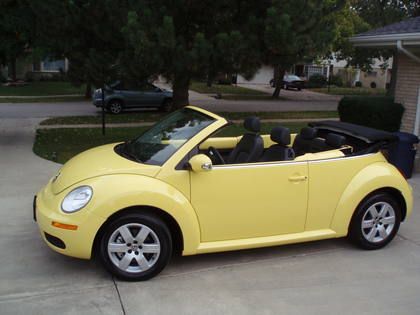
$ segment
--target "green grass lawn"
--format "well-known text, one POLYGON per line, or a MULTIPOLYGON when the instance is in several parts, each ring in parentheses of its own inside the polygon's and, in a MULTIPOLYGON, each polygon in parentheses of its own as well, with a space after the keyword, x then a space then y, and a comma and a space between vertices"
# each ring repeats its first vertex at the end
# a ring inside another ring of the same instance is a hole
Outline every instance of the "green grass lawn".
POLYGON ((224 94, 247 95, 266 95, 268 94, 261 91, 259 91, 242 87, 238 87, 233 85, 227 85, 213 84, 209 88, 206 83, 202 82, 193 81, 191 84, 190 89, 199 93, 208 94, 220 94, 224 94))
POLYGON ((48 103, 67 102, 74 102, 89 101, 89 100, 82 96, 72 96, 66 97, 62 96, 64 97, 49 97, 23 98, 25 99, 19 98, 0 98, 0 103, 48 103))
MULTIPOLYGON (((330 118, 337 118, 339 114, 335 111, 289 111, 287 112, 220 112, 218 114, 231 120, 240 120, 250 116, 256 116, 262 119, 301 119, 330 118)), ((146 111, 148 112, 136 113, 125 113, 118 115, 106 115, 106 123, 129 123, 150 122, 154 122, 159 120, 167 114, 154 111, 146 111)), ((102 124, 101 116, 69 116, 67 117, 58 117, 46 119, 39 124, 43 125, 66 125, 89 124, 102 124)))
POLYGON ((328 94, 333 95, 385 95, 387 90, 378 88, 372 89, 373 88, 355 87, 350 88, 344 87, 330 87, 330 91, 328 91, 328 88, 312 88, 309 90, 316 92, 328 94))
MULTIPOLYGON (((104 137, 101 133, 101 128, 72 128, 64 129, 60 128, 54 129, 38 129, 33 148, 34 153, 43 158, 61 163, 64 163, 77 154, 90 148, 109 143, 121 142, 126 140, 133 139, 150 127, 133 127, 131 128, 108 128, 104 137)), ((232 125, 227 127, 218 134, 218 136, 235 136, 242 135, 245 131, 241 125, 232 125)), ((282 123, 282 126, 290 128, 292 132, 296 132, 307 124, 304 122, 298 122, 294 123, 282 123)), ((275 123, 262 123, 262 129, 261 133, 269 133, 272 128, 279 124, 275 123)))
POLYGON ((78 87, 74 87, 68 82, 47 82, 29 82, 28 85, 19 87, 6 87, 0 84, 0 96, 37 96, 58 95, 79 94, 83 95, 85 91, 84 86, 78 87))

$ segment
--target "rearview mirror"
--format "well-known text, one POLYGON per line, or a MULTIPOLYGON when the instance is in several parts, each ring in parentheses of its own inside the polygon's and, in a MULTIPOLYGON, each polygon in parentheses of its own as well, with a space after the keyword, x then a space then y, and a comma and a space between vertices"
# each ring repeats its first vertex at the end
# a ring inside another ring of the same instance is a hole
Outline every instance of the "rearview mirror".
POLYGON ((203 172, 210 171, 212 168, 212 162, 211 160, 207 155, 203 154, 199 154, 194 156, 189 160, 189 164, 192 171, 197 172, 203 172))

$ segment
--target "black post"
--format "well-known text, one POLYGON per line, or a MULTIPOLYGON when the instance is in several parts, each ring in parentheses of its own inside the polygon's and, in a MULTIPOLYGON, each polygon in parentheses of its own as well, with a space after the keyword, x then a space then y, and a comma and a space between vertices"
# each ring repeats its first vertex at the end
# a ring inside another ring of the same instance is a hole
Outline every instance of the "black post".
POLYGON ((105 135, 105 97, 104 93, 105 87, 103 84, 101 91, 102 101, 102 133, 104 137, 105 135))

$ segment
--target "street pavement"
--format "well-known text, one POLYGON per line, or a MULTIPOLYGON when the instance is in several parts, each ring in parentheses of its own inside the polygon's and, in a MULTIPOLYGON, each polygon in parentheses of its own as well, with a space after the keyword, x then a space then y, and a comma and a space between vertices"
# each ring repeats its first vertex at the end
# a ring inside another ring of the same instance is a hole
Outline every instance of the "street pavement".
POLYGON ((56 173, 60 165, 41 159, 32 153, 34 134, 39 118, 0 118, 0 212, 2 216, 0 224, 0 314, 239 314, 420 314, 420 208, 420 175, 416 175, 411 181, 414 188, 416 205, 412 217, 401 226, 400 233, 390 245, 379 251, 363 251, 349 245, 345 239, 331 240, 271 248, 176 258, 159 276, 147 282, 132 283, 114 280, 97 262, 80 260, 63 256, 52 251, 44 244, 32 219, 32 198, 35 192, 56 173))
MULTIPOLYGON (((282 96, 284 99, 269 101, 260 101, 232 100, 216 99, 210 96, 190 91, 190 104, 195 105, 213 111, 251 112, 260 111, 329 111, 337 109, 339 98, 309 91, 282 91, 282 96)), ((99 115, 101 110, 93 106, 91 102, 82 102, 38 103, 26 103, 24 99, 21 103, 0 103, 0 118, 38 118, 58 116, 91 115, 99 115)), ((137 109, 129 111, 141 112, 145 110, 137 109)))

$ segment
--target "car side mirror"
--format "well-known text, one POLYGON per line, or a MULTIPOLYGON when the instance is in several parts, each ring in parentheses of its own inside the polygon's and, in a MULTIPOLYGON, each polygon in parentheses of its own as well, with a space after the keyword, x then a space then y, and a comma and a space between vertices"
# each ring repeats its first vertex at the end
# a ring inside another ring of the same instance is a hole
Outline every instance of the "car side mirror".
POLYGON ((203 154, 199 154, 194 156, 189 160, 189 165, 192 171, 197 172, 204 172, 212 170, 212 162, 210 158, 207 155, 203 154))

